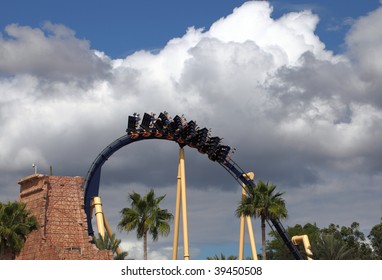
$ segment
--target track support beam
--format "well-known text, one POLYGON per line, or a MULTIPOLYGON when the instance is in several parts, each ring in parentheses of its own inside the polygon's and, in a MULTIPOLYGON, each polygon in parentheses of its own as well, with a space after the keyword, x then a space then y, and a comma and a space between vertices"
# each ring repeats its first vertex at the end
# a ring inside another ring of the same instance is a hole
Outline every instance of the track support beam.
POLYGON ((179 234, 180 214, 180 210, 182 210, 183 237, 184 249, 184 260, 190 260, 189 252, 188 231, 187 206, 186 185, 185 163, 184 156, 184 150, 181 146, 179 153, 179 159, 178 170, 177 183, 176 204, 174 226, 173 253, 172 256, 173 260, 177 259, 178 248, 179 234))
MULTIPOLYGON (((248 232, 253 260, 258 260, 254 234, 252 224, 251 218, 248 216, 241 215, 240 220, 240 229, 239 246, 239 250, 238 259, 243 261, 244 257, 244 249, 245 229, 245 220, 247 224, 248 232)), ((245 177, 250 180, 254 180, 254 173, 250 172, 245 174, 245 177)), ((242 199, 244 199, 246 195, 245 186, 243 183, 242 194, 242 199)))
MULTIPOLYGON (((106 217, 103 212, 102 207, 101 197, 97 196, 93 197, 91 206, 95 209, 95 212, 97 227, 99 235, 103 238, 105 238, 105 228, 109 238, 111 238, 113 234, 106 217)), ((116 253, 121 255, 121 251, 119 247, 116 248, 116 253)))

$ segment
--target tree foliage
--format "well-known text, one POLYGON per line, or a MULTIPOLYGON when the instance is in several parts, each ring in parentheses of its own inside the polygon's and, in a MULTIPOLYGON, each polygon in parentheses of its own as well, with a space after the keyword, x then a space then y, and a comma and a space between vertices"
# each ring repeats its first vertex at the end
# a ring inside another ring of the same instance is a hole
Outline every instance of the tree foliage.
POLYGON ((370 239, 371 245, 375 254, 377 259, 382 259, 382 220, 381 218, 381 222, 373 227, 368 237, 370 239))
POLYGON ((170 227, 169 222, 173 220, 173 215, 166 209, 161 209, 159 205, 161 201, 165 198, 165 195, 157 197, 155 195, 154 190, 150 190, 147 194, 142 197, 141 195, 135 192, 129 194, 128 199, 132 207, 122 209, 121 212, 122 218, 118 225, 118 228, 128 232, 136 230, 137 239, 143 239, 144 255, 144 259, 147 260, 147 235, 150 234, 153 241, 157 241, 159 236, 167 236, 170 231, 170 227))
POLYGON ((98 249, 101 250, 111 250, 114 256, 114 260, 124 260, 128 255, 127 251, 123 251, 119 253, 117 253, 117 248, 120 246, 121 240, 116 238, 114 232, 110 238, 108 234, 103 235, 105 236, 103 238, 99 233, 98 238, 95 239, 95 243, 98 249))
POLYGON ((322 233, 327 234, 332 234, 336 240, 341 240, 344 242, 346 250, 351 250, 352 254, 346 257, 341 259, 356 259, 360 260, 365 259, 372 259, 374 256, 370 245, 366 242, 366 238, 364 233, 359 230, 359 223, 353 222, 349 227, 330 224, 328 228, 322 229, 322 233))
POLYGON ((26 209, 26 205, 24 203, 14 202, 9 202, 6 204, 0 202, 0 259, 5 258, 10 258, 14 259, 21 250, 23 246, 28 234, 32 231, 37 229, 38 225, 36 220, 31 211, 26 209))
POLYGON ((237 256, 231 255, 227 257, 222 253, 221 252, 220 256, 216 254, 212 257, 207 257, 207 260, 237 260, 237 256))
POLYGON ((324 260, 348 260, 354 258, 354 248, 348 247, 346 243, 343 239, 336 237, 334 233, 321 233, 321 234, 317 241, 312 245, 312 249, 315 253, 315 259, 324 260))
MULTIPOLYGON (((363 232, 360 231, 358 222, 353 222, 350 227, 331 224, 327 227, 321 229, 315 224, 308 223, 303 226, 297 224, 293 227, 288 227, 287 232, 289 236, 300 235, 308 235, 311 244, 313 255, 313 259, 330 260, 340 259, 343 260, 369 260, 374 259, 377 252, 376 248, 374 248, 374 252, 363 232)), ((289 251, 282 241, 274 231, 269 234, 272 239, 268 243, 268 255, 273 259, 293 259, 289 251)), ((382 229, 381 232, 375 232, 376 238, 380 238, 382 241, 382 229)), ((304 257, 305 254, 302 246, 298 246, 301 253, 304 257)))

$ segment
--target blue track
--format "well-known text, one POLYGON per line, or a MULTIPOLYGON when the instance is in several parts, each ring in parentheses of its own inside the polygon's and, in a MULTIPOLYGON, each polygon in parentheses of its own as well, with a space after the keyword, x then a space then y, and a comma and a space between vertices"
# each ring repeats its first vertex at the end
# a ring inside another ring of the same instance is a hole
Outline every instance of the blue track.
MULTIPOLYGON (((87 215, 88 231, 89 235, 93 235, 94 233, 91 221, 91 202, 92 198, 99 195, 99 190, 102 166, 116 151, 129 144, 139 141, 153 139, 159 139, 177 142, 181 146, 185 146, 187 145, 193 148, 195 147, 180 137, 180 133, 173 134, 171 133, 160 133, 154 128, 139 128, 124 135, 114 141, 109 145, 96 157, 91 166, 85 179, 84 187, 85 193, 84 198, 86 217, 87 215)), ((246 174, 234 161, 228 157, 223 160, 217 161, 220 165, 222 165, 240 185, 244 184, 245 188, 253 187, 255 183, 251 180, 249 180, 243 175, 246 174)), ((284 228, 278 219, 270 219, 273 225, 288 248, 296 259, 303 259, 302 255, 291 241, 284 228)))

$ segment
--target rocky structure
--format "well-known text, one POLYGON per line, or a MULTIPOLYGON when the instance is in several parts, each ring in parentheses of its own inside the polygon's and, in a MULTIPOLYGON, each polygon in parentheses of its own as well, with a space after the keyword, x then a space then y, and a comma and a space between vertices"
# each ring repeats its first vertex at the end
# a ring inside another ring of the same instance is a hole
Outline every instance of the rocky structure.
POLYGON ((112 259, 112 251, 101 251, 92 243, 87 231, 87 223, 84 208, 83 187, 83 177, 50 176, 38 174, 35 174, 19 180, 20 188, 19 201, 26 203, 26 208, 31 210, 38 221, 39 229, 29 234, 22 250, 15 259, 44 260, 99 260, 112 259))

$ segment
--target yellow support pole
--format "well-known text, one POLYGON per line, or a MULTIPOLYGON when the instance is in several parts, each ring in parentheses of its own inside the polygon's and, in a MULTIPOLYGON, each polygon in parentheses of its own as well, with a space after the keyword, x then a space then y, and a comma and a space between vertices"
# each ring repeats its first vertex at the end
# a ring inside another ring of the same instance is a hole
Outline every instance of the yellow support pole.
POLYGON ((177 187, 176 196, 176 204, 175 211, 174 226, 174 230, 173 249, 172 258, 173 260, 177 260, 178 247, 179 235, 180 212, 181 196, 181 179, 180 162, 179 160, 178 167, 177 187))
POLYGON ((102 207, 101 198, 98 196, 94 197, 93 196, 92 206, 94 207, 95 211, 96 220, 97 224, 98 233, 104 238, 105 234, 105 230, 103 214, 102 207))
MULTIPOLYGON (((244 251, 245 233, 245 219, 244 215, 241 215, 240 220, 240 229, 239 246, 239 251, 238 258, 239 260, 243 260, 244 258, 244 251)), ((242 189, 242 200, 243 200, 245 196, 245 191, 243 187, 242 189)))
MULTIPOLYGON (((248 231, 252 253, 253 259, 257 261, 257 253, 254 234, 252 224, 250 217, 244 217, 244 215, 241 215, 240 220, 240 226, 239 247, 239 254, 238 259, 243 261, 244 257, 244 249, 245 229, 245 220, 246 220, 248 231)), ((254 172, 250 172, 245 174, 245 175, 248 179, 253 180, 254 178, 254 172)), ((245 186, 246 185, 242 184, 243 188, 242 189, 242 199, 244 199, 246 194, 246 192, 244 188, 245 186)))
POLYGON ((311 250, 311 247, 309 239, 307 235, 303 235, 299 236, 293 236, 291 240, 294 245, 297 245, 302 243, 304 247, 305 251, 307 255, 307 260, 313 260, 312 255, 313 257, 313 254, 311 250))
POLYGON ((185 260, 189 260, 189 253, 188 232, 188 228, 187 211, 186 190, 185 170, 184 153, 184 149, 180 147, 180 161, 181 193, 182 213, 183 232, 184 250, 184 258, 185 260))
POLYGON ((255 239, 254 235, 253 230, 251 219, 248 215, 246 218, 248 230, 250 242, 251 248, 253 259, 254 260, 258 260, 256 247, 255 243, 255 239))
MULTIPOLYGON (((110 239, 113 234, 112 231, 104 214, 102 208, 101 198, 98 196, 94 197, 93 196, 92 202, 91 209, 95 208, 95 213, 97 225, 98 232, 102 237, 103 239, 105 236, 105 228, 110 239)), ((116 248, 116 253, 120 255, 121 251, 119 247, 116 248)))
POLYGON ((245 231, 245 220, 244 215, 241 215, 240 220, 240 229, 239 246, 239 251, 238 258, 239 260, 243 260, 244 258, 244 249, 245 231))
MULTIPOLYGON (((110 238, 111 238, 113 234, 111 229, 109 225, 105 215, 103 215, 104 220, 104 224, 109 237, 110 238)), ((117 246, 116 251, 116 252, 118 255, 121 254, 121 250, 120 250, 119 246, 117 246)))

